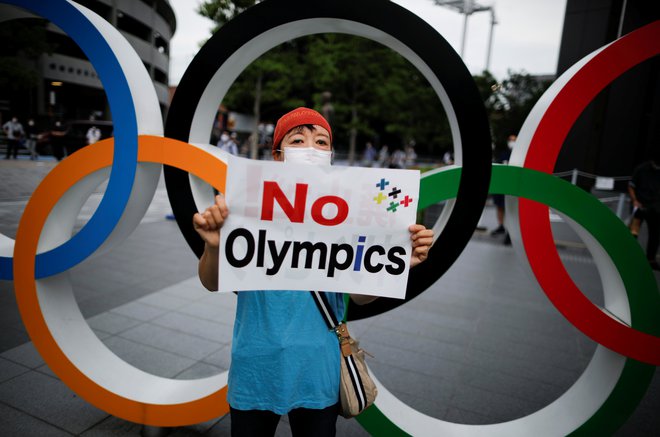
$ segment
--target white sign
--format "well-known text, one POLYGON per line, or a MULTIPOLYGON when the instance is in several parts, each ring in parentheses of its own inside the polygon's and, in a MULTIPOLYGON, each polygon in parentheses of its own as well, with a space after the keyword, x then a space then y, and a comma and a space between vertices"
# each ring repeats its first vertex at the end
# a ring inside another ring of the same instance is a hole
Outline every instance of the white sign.
POLYGON ((404 298, 412 249, 408 227, 415 223, 419 189, 419 171, 366 168, 303 165, 269 161, 256 161, 232 156, 229 161, 225 196, 230 213, 221 230, 219 272, 219 291, 266 290, 316 290, 404 298))
POLYGON ((596 189, 605 190, 612 190, 614 187, 614 179, 609 177, 596 177, 595 186, 596 189))

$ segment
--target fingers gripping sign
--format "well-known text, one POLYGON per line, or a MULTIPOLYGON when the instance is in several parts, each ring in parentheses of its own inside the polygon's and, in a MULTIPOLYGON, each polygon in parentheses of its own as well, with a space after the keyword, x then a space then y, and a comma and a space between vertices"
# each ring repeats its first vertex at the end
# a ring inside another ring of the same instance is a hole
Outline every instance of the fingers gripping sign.
POLYGON ((193 225, 195 230, 209 247, 217 250, 219 243, 219 232, 223 225, 229 213, 224 196, 220 194, 215 197, 215 203, 200 213, 196 213, 193 217, 193 225))
POLYGON ((412 248, 410 267, 414 267, 427 259, 429 251, 433 243, 434 233, 432 229, 428 229, 423 225, 420 224, 410 225, 409 230, 411 234, 412 248))

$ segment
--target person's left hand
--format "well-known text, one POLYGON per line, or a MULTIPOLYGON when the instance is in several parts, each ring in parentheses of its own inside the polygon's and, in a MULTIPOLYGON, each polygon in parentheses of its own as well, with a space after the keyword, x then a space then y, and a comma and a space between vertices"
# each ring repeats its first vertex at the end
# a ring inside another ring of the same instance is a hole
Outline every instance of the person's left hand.
POLYGON ((418 224, 414 224, 408 228, 411 233, 412 246, 412 250, 410 266, 412 268, 426 260, 428 256, 428 253, 433 242, 434 233, 432 229, 427 229, 424 225, 418 224))

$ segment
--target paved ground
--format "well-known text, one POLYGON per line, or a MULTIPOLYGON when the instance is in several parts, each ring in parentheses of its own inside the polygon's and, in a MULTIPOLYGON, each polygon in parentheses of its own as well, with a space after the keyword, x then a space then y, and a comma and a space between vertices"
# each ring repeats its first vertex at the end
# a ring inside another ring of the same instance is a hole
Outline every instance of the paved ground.
MULTIPOLYGON (((556 399, 578 379, 594 352, 595 345, 561 317, 525 270, 511 247, 501 244, 502 237, 496 238, 482 232, 476 235, 451 270, 419 298, 386 314, 352 324, 352 331, 373 356, 368 362, 381 382, 405 403, 431 416, 458 423, 481 424, 505 421, 531 414, 556 399)), ((127 240, 109 254, 86 261, 69 272, 81 311, 101 340, 127 362, 152 374, 183 379, 214 375, 228 368, 234 296, 204 292, 195 276, 196 260, 179 234, 175 223, 164 218, 170 211, 162 184, 143 222, 127 240)), ((227 416, 194 426, 167 430, 147 429, 111 416, 80 399, 57 378, 33 347, 18 314, 12 282, 0 280, 0 431, 4 435, 78 435, 91 436, 151 434, 229 436, 229 420, 227 416)), ((29 193, 54 163, 21 161, 0 161, 0 233, 12 237, 29 193)), ((596 305, 602 302, 600 281, 590 256, 560 223, 555 223, 557 235, 562 235, 560 253, 573 279, 596 305)), ((616 435, 625 436, 660 436, 660 374, 657 370, 651 387, 632 417, 616 435)), ((367 435, 355 421, 338 419, 339 436, 367 435)), ((96 192, 82 210, 80 224, 91 214, 101 195, 96 192)), ((481 223, 487 230, 494 227, 494 210, 488 206, 481 223)), ((291 435, 284 419, 277 435, 291 435)))

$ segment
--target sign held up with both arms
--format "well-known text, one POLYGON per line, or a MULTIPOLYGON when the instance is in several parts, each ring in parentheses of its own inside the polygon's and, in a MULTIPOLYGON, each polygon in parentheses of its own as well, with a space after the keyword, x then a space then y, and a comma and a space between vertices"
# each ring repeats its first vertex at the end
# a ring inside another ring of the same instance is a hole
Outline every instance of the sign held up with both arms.
POLYGON ((419 191, 419 171, 378 168, 315 166, 269 161, 257 161, 231 156, 229 160, 225 197, 230 213, 223 226, 220 237, 219 291, 270 290, 316 290, 404 298, 408 276, 412 248, 408 227, 415 222, 419 191))

